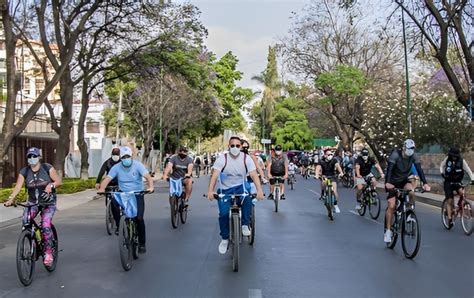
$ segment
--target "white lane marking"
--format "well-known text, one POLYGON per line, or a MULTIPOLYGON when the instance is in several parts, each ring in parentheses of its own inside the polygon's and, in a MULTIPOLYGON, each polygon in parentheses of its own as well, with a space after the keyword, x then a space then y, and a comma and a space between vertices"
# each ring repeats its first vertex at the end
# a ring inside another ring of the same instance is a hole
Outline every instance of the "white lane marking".
POLYGON ((262 298, 262 290, 260 289, 249 289, 248 292, 248 297, 251 298, 262 298))
MULTIPOLYGON (((363 218, 367 220, 371 221, 379 225, 383 225, 382 223, 372 219, 364 216, 363 218)), ((361 217, 356 211, 352 210, 349 211, 349 212, 359 217, 361 217)))
POLYGON ((309 191, 317 195, 319 195, 321 194, 313 190, 309 189, 309 191))

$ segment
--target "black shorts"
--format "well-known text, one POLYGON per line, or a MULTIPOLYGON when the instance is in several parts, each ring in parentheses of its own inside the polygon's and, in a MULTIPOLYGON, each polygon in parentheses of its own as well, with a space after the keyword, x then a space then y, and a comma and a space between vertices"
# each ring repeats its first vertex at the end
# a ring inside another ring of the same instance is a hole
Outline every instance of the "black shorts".
MULTIPOLYGON (((282 178, 278 178, 272 177, 274 178, 270 178, 269 181, 270 185, 272 185, 276 184, 277 178, 280 184, 284 183, 285 180, 282 178)), ((276 176, 278 176, 277 174, 276 176)), ((281 176, 283 176, 282 174, 281 176)))
POLYGON ((444 181, 444 187, 445 197, 448 198, 454 198, 454 191, 456 191, 459 195, 459 191, 462 187, 463 186, 459 183, 454 182, 444 181))
POLYGON ((385 189, 388 194, 387 199, 394 197, 396 197, 397 193, 396 193, 395 189, 404 189, 405 185, 409 183, 408 179, 401 182, 393 183, 392 183, 395 187, 396 188, 391 190, 385 189))

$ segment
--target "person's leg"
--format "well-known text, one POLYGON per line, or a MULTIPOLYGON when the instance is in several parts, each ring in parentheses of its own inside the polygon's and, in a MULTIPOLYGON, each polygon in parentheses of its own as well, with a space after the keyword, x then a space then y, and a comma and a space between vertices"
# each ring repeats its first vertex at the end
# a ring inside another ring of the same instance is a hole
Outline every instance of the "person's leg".
POLYGON ((138 236, 139 244, 144 246, 146 243, 146 231, 144 218, 145 206, 145 202, 143 193, 138 195, 136 195, 137 203, 137 217, 136 217, 138 232, 138 236))
POLYGON ((191 178, 189 178, 185 180, 185 189, 186 195, 185 200, 188 201, 192 193, 192 186, 193 182, 191 178))
POLYGON ((111 208, 114 220, 115 220, 116 225, 116 229, 118 229, 120 220, 120 206, 116 200, 115 200, 113 196, 112 195, 111 202, 111 208))
POLYGON ((53 234, 51 226, 52 224, 52 219, 56 210, 56 206, 52 205, 51 206, 47 206, 43 207, 41 214, 42 222, 42 236, 43 244, 45 248, 45 253, 47 254, 51 254, 52 252, 53 240, 53 234))
MULTIPOLYGON (((417 187, 413 185, 414 184, 409 182, 405 184, 403 188, 407 190, 413 190, 417 187)), ((414 192, 410 192, 409 194, 409 198, 410 202, 412 205, 413 207, 415 204, 415 196, 414 192)))
POLYGON ((386 223, 385 229, 390 230, 392 221, 393 213, 395 211, 396 205, 396 197, 391 195, 391 192, 389 192, 389 196, 387 200, 388 202, 388 203, 385 215, 386 223))
POLYGON ((361 183, 361 179, 357 178, 357 183, 356 187, 357 185, 356 200, 359 204, 361 200, 362 191, 363 193, 364 183, 361 183))
POLYGON ((281 191, 281 195, 284 199, 285 197, 285 182, 283 178, 281 184, 280 182, 281 191))
POLYGON ((230 200, 230 199, 226 198, 222 198, 218 200, 219 214, 219 221, 220 233, 221 237, 225 240, 229 239, 230 230, 229 225, 230 200))
POLYGON ((38 205, 33 207, 32 208, 31 206, 30 211, 28 215, 28 208, 24 208, 22 220, 24 225, 25 224, 28 222, 28 216, 30 216, 32 220, 33 219, 36 217, 39 211, 38 205))
POLYGON ((253 204, 252 201, 252 197, 248 196, 241 202, 242 220, 242 225, 246 225, 247 226, 250 224, 252 208, 253 204))
POLYGON ((444 185, 443 183, 445 193, 445 197, 447 200, 447 209, 448 219, 451 220, 454 212, 454 199, 453 190, 450 182, 444 181, 444 185))

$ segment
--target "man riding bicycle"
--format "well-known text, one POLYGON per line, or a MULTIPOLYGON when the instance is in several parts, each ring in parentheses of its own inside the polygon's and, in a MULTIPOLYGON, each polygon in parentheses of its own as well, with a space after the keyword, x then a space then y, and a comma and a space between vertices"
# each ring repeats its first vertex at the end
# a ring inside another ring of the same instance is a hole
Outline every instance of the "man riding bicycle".
MULTIPOLYGON (((411 173, 412 165, 415 165, 417 171, 421 179, 424 184, 423 187, 425 191, 430 191, 431 187, 427 184, 425 176, 420 164, 416 159, 415 152, 415 142, 411 139, 406 139, 402 149, 394 149, 391 154, 388 160, 388 163, 385 188, 388 193, 388 205, 385 216, 386 228, 384 235, 384 242, 389 243, 392 241, 392 235, 391 226, 393 214, 396 207, 396 195, 395 188, 401 189, 412 190, 414 189, 413 185, 409 182, 409 177, 411 173)), ((412 201, 413 197, 409 197, 412 201)))
POLYGON ((288 172, 289 178, 290 176, 293 180, 293 182, 296 182, 296 171, 297 167, 295 163, 292 161, 291 161, 288 166, 288 172))
POLYGON ((182 145, 178 150, 178 154, 171 157, 169 162, 163 174, 162 180, 167 180, 171 171, 171 178, 176 180, 183 179, 183 184, 185 187, 185 194, 186 192, 185 200, 186 208, 192 192, 192 186, 193 182, 191 177, 193 169, 193 159, 188 156, 188 149, 182 145))
MULTIPOLYGON (((120 156, 121 162, 112 167, 108 174, 101 183, 98 192, 105 192, 106 188, 113 179, 117 179, 119 188, 121 192, 144 192, 143 178, 146 178, 148 186, 147 191, 152 192, 154 191, 153 179, 144 165, 137 160, 132 160, 132 150, 128 147, 120 147, 120 156)), ((139 250, 140 253, 146 253, 146 233, 144 217, 145 208, 144 193, 139 194, 135 194, 137 202, 137 215, 136 219, 138 228, 139 250)))
POLYGON ((361 155, 356 159, 355 164, 355 180, 357 188, 356 201, 357 199, 356 211, 361 209, 360 201, 361 203, 361 197, 364 187, 366 184, 365 177, 370 178, 371 183, 374 188, 376 187, 376 180, 371 171, 374 165, 380 174, 382 180, 385 176, 382 169, 377 161, 374 157, 370 157, 368 149, 364 148, 361 152, 361 155))
MULTIPOLYGON (((289 165, 287 156, 283 154, 281 145, 276 145, 274 151, 275 155, 270 158, 268 164, 268 173, 267 173, 270 184, 270 193, 267 199, 273 199, 273 194, 276 181, 273 177, 282 177, 285 181, 288 177, 288 165, 289 165)), ((281 190, 281 200, 285 200, 285 188, 284 181, 280 184, 281 190)))
POLYGON ((301 164, 301 175, 304 176, 305 176, 306 172, 307 171, 310 164, 310 160, 308 155, 309 154, 305 152, 301 158, 300 162, 301 164))
MULTIPOLYGON (((223 154, 215 161, 213 168, 214 170, 211 177, 208 189, 208 199, 212 201, 214 198, 214 191, 217 181, 220 180, 218 193, 227 194, 242 194, 250 191, 245 185, 247 173, 251 178, 255 184, 257 195, 257 199, 261 200, 264 196, 262 190, 254 161, 240 150, 241 146, 241 142, 240 138, 235 136, 230 138, 229 143, 229 153, 223 154)), ((220 254, 225 254, 228 248, 230 231, 229 224, 230 200, 218 200, 219 212, 219 218, 220 234, 222 238, 218 249, 220 254)), ((250 236, 251 232, 249 227, 252 209, 252 202, 250 198, 246 197, 241 201, 242 223, 242 236, 250 236)))
POLYGON ((448 201, 447 208, 448 212, 449 226, 452 227, 453 223, 452 219, 454 211, 454 190, 459 194, 457 195, 462 195, 465 191, 461 184, 466 172, 471 180, 471 185, 474 181, 474 175, 466 161, 462 157, 459 148, 454 147, 449 150, 447 157, 441 162, 440 167, 440 172, 444 180, 444 188, 445 196, 448 201))
MULTIPOLYGON (((265 184, 266 182, 263 169, 257 157, 257 156, 249 154, 249 146, 250 146, 249 142, 243 139, 241 141, 241 152, 242 152, 248 155, 253 161, 256 167, 257 172, 262 183, 265 184)), ((248 175, 247 174, 247 179, 251 186, 252 192, 251 191, 252 194, 256 192, 255 186, 252 181, 250 176, 248 175)))
MULTIPOLYGON (((325 152, 324 158, 320 159, 319 164, 317 164, 315 178, 319 180, 322 176, 332 180, 332 188, 334 195, 336 199, 334 203, 334 210, 336 213, 340 213, 340 210, 337 204, 338 200, 337 183, 336 179, 338 175, 337 176, 336 170, 339 174, 339 178, 343 176, 343 172, 341 167, 337 160, 333 158, 334 154, 330 149, 326 149, 325 152)), ((324 187, 324 182, 322 178, 321 183, 321 190, 323 193, 324 187)))
POLYGON ((196 175, 200 174, 201 168, 201 157, 198 155, 197 154, 194 160, 194 162, 196 169, 195 169, 196 171, 196 175))

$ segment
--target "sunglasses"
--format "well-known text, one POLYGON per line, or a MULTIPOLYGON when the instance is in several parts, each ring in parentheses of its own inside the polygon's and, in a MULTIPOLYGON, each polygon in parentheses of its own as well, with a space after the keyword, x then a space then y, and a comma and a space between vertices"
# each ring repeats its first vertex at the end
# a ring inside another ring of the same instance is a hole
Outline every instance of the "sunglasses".
POLYGON ((235 147, 239 148, 242 146, 239 144, 234 144, 230 145, 230 148, 234 148, 235 147))
POLYGON ((31 154, 26 156, 28 157, 26 158, 36 158, 39 156, 31 154))

